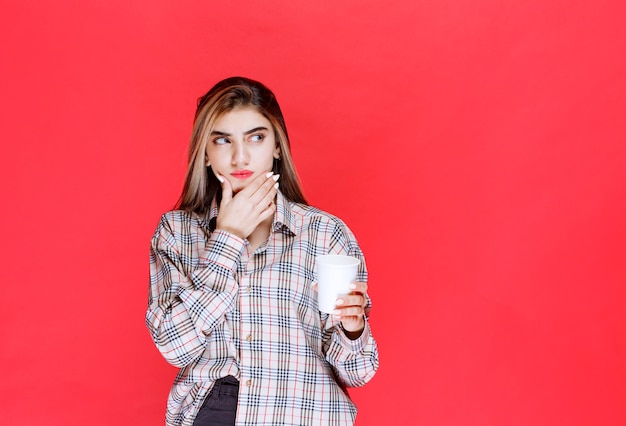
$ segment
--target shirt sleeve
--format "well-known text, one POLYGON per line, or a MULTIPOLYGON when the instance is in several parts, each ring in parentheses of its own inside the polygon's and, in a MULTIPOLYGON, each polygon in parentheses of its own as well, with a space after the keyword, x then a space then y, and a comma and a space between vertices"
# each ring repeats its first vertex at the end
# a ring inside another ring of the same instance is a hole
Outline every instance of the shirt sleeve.
MULTIPOLYGON (((364 385, 374 376, 379 364, 377 344, 372 334, 368 320, 371 307, 371 301, 368 295, 365 310, 365 327, 358 339, 352 340, 347 337, 339 320, 328 314, 322 314, 323 338, 326 359, 333 368, 338 379, 347 387, 356 387, 364 385)), ((352 232, 340 221, 330 238, 329 253, 348 255, 359 258, 361 262, 357 274, 357 281, 367 282, 368 276, 364 256, 352 232)))
POLYGON ((225 320, 225 314, 233 309, 238 289, 235 277, 236 266, 245 246, 245 241, 225 231, 216 231, 209 237, 205 251, 195 267, 191 267, 188 256, 184 256, 184 238, 172 230, 171 219, 164 215, 151 242, 150 253, 150 277, 149 300, 146 316, 146 323, 155 344, 165 359, 174 366, 182 368, 200 356, 206 347, 207 337, 217 325, 225 320))

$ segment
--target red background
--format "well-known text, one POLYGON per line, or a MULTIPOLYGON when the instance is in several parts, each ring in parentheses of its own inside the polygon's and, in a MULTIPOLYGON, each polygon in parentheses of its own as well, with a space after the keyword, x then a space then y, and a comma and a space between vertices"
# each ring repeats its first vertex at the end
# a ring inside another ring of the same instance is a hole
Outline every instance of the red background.
POLYGON ((220 78, 239 74, 262 80, 276 92, 284 110, 306 194, 312 203, 342 217, 360 238, 371 274, 372 326, 380 347, 381 368, 370 384, 352 393, 360 409, 357 425, 626 425, 626 221, 626 9, 622 0, 552 1, 443 0, 439 1, 160 1, 3 1, 0 25, 2 69, 1 154, 2 210, 1 385, 2 425, 157 425, 163 422, 166 395, 175 373, 153 346, 144 325, 148 281, 148 242, 160 214, 173 206, 181 189, 195 100, 220 78))

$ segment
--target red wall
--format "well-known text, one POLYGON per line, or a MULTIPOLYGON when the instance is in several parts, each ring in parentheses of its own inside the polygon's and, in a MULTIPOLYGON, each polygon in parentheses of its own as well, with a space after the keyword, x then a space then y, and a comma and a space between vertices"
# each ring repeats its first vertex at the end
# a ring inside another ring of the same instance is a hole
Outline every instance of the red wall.
POLYGON ((259 79, 275 90, 284 109, 305 189, 312 203, 345 218, 363 245, 371 274, 372 326, 380 346, 381 370, 369 385, 352 393, 360 409, 357 425, 626 425, 626 123, 626 9, 622 0, 544 1, 451 0, 435 1, 294 1, 77 1, 3 2, 0 19, 1 65, 2 295, 0 299, 0 409, 3 425, 162 425, 166 395, 175 372, 154 349, 144 325, 148 280, 148 242, 160 214, 174 205, 181 187, 195 100, 220 78, 237 74, 259 79))

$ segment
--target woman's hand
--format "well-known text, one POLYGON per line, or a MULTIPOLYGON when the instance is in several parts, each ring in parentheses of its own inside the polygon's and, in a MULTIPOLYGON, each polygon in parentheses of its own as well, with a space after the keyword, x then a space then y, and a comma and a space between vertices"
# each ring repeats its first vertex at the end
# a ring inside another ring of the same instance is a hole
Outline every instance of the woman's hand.
POLYGON ((229 181, 222 177, 222 197, 217 218, 216 229, 227 231, 245 239, 265 220, 273 216, 276 207, 274 202, 277 192, 277 183, 278 175, 268 174, 259 176, 237 194, 233 195, 232 187, 229 181))
MULTIPOLYGON (((365 308, 367 300, 367 283, 361 282, 355 282, 351 284, 351 291, 349 294, 341 295, 337 298, 335 309, 332 315, 340 320, 347 336, 353 340, 358 338, 361 334, 365 326, 365 308)), ((313 289, 317 292, 317 283, 313 283, 313 289)))
POLYGON ((367 287, 367 283, 361 282, 354 282, 351 286, 352 291, 348 294, 339 296, 336 303, 336 307, 333 313, 335 317, 340 319, 347 336, 351 339, 355 339, 359 337, 365 326, 365 321, 364 317, 365 313, 367 287))

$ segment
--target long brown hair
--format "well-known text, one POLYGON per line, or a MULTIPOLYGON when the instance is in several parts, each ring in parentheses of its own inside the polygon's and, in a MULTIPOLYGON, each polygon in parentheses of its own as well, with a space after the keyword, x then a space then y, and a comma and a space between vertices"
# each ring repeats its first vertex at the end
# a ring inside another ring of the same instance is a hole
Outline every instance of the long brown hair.
POLYGON ((208 211, 214 198, 221 199, 221 185, 213 173, 208 170, 205 164, 206 146, 216 121, 225 113, 239 107, 253 107, 271 123, 280 152, 280 159, 274 160, 273 172, 280 175, 279 181, 282 194, 292 202, 307 204, 300 185, 290 151, 290 144, 284 118, 276 98, 272 91, 259 82, 243 77, 232 77, 220 81, 198 100, 189 149, 188 164, 184 187, 176 208, 203 214, 208 211))

